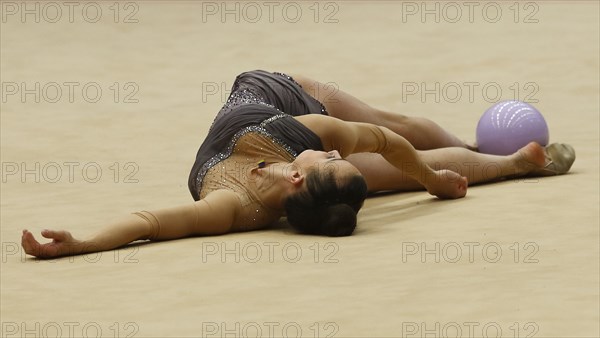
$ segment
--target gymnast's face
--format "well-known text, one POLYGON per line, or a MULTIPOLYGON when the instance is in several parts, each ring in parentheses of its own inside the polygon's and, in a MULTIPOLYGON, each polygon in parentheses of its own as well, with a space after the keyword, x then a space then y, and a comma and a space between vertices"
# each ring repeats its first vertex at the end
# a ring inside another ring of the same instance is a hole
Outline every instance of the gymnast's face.
POLYGON ((349 162, 343 159, 337 150, 327 152, 323 151, 305 150, 295 159, 294 163, 299 166, 302 172, 306 173, 312 170, 327 171, 332 170, 338 179, 351 176, 352 175, 361 175, 360 171, 353 165, 349 162))

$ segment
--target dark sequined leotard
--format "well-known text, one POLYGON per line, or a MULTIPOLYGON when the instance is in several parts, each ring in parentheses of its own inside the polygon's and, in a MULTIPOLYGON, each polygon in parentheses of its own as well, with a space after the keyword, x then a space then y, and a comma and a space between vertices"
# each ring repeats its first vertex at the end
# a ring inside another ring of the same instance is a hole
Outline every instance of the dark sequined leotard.
POLYGON ((227 101, 214 120, 204 141, 200 147, 189 177, 188 186, 194 199, 199 200, 212 191, 220 189, 230 189, 238 194, 245 213, 233 225, 239 229, 252 228, 273 222, 273 213, 261 203, 253 191, 248 188, 248 173, 251 168, 255 168, 260 160, 271 162, 290 162, 305 149, 323 150, 320 137, 292 117, 307 114, 327 114, 323 105, 309 95, 290 77, 284 74, 256 70, 240 74, 235 81, 227 101))

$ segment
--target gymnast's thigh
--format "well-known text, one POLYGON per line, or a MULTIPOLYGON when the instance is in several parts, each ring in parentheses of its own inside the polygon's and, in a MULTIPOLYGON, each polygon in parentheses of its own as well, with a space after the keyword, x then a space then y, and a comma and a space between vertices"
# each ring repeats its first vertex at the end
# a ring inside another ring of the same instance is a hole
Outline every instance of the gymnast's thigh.
MULTIPOLYGON (((339 89, 338 84, 331 82, 323 83, 298 74, 291 75, 302 87, 307 93, 324 105, 328 115, 338 118, 345 121, 369 123, 379 125, 386 125, 390 117, 390 113, 382 111, 373 107, 353 96, 339 89)), ((400 120, 404 117, 398 114, 394 114, 396 119, 400 120)))

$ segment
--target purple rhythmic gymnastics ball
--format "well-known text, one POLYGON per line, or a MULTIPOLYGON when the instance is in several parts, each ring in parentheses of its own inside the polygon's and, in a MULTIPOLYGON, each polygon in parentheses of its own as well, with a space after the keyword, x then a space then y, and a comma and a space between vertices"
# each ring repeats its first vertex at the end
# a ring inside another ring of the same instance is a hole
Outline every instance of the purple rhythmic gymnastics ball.
POLYGON ((503 101, 495 104, 486 111, 479 120, 476 131, 476 137, 478 148, 481 153, 500 155, 507 155, 512 154, 530 142, 534 141, 538 143, 542 146, 547 146, 549 139, 549 131, 545 120, 541 113, 532 105, 518 101, 503 101))

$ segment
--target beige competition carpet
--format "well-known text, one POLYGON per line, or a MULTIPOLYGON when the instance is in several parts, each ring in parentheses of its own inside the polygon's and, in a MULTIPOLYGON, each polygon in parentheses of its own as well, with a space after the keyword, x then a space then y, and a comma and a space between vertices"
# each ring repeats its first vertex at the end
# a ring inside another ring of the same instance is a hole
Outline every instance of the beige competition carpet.
POLYGON ((467 2, 334 1, 330 2, 202 2, 198 1, 68 2, 1 1, 1 244, 1 336, 127 337, 255 336, 406 337, 599 337, 599 5, 597 1, 467 2), (298 235, 284 225, 272 230, 150 244, 97 254, 41 262, 25 256, 20 247, 21 230, 66 229, 83 238, 106 223, 129 213, 192 202, 186 182, 196 152, 216 112, 224 102, 237 73, 254 69, 301 73, 339 87, 373 105, 400 113, 430 118, 472 143, 478 118, 496 100, 519 99, 538 106, 549 124, 551 141, 572 143, 578 156, 570 174, 559 177, 508 181, 470 188, 465 199, 442 202, 423 192, 386 195, 369 199, 359 215, 359 225, 353 237, 327 238, 298 235))

